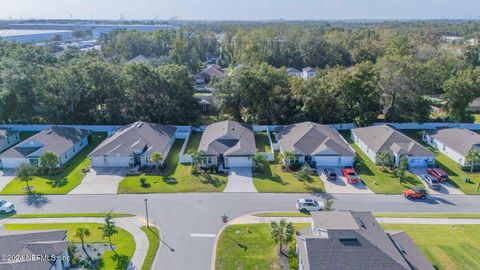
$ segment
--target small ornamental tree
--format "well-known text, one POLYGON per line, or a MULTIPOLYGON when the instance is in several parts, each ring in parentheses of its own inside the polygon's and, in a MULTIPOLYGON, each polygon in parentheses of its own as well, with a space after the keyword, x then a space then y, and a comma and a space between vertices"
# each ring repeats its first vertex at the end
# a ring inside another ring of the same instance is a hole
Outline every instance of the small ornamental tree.
POLYGON ((86 250, 85 245, 85 241, 84 241, 86 237, 90 236, 90 232, 88 228, 84 227, 78 227, 73 236, 80 239, 82 247, 82 249, 88 258, 91 259, 91 258, 87 251, 86 250))
POLYGON ((160 165, 164 158, 163 157, 161 153, 157 151, 155 151, 150 155, 150 159, 155 165, 155 166, 157 173, 158 173, 160 165))
POLYGON ((265 171, 265 170, 267 167, 269 162, 268 161, 265 157, 265 156, 260 153, 257 152, 253 158, 255 170, 261 172, 265 171))
POLYGON ((288 223, 287 224, 286 219, 281 219, 279 223, 272 221, 271 224, 271 236, 275 241, 275 242, 279 243, 279 250, 280 254, 287 256, 283 249, 284 245, 288 244, 293 238, 293 235, 295 231, 293 226, 292 223, 288 223))
POLYGON ((467 155, 466 158, 467 162, 470 163, 471 173, 473 173, 474 167, 474 165, 480 163, 480 152, 472 150, 470 150, 467 155))
POLYGON ((105 215, 104 223, 105 222, 103 226, 99 227, 103 234, 103 238, 108 238, 111 250, 115 252, 112 245, 112 236, 118 233, 118 232, 114 223, 112 219, 112 216, 110 212, 105 215))
POLYGON ((48 151, 47 151, 40 156, 39 161, 41 168, 44 168, 48 171, 48 175, 52 175, 54 167, 55 168, 56 168, 59 162, 59 159, 57 155, 52 152, 48 151))
POLYGON ((16 175, 22 182, 26 182, 27 190, 29 193, 31 190, 29 185, 29 181, 31 181, 34 177, 37 171, 37 168, 34 166, 28 163, 21 163, 16 169, 16 175))

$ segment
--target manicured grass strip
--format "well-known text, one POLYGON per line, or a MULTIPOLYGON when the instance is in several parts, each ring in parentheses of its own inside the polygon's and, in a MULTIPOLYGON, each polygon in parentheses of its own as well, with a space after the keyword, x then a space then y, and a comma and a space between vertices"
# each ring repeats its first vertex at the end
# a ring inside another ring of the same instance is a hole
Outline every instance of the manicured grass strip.
MULTIPOLYGON (((56 223, 54 224, 42 223, 40 224, 4 224, 4 230, 53 230, 64 229, 68 230, 67 236, 67 240, 77 243, 81 241, 77 238, 73 237, 77 228, 84 227, 88 228, 91 235, 85 238, 85 243, 108 243, 108 239, 103 239, 102 232, 99 228, 103 224, 95 223, 56 223)), ((122 228, 117 227, 118 234, 115 234, 112 238, 112 243, 115 247, 115 251, 119 255, 118 259, 114 259, 115 253, 110 250, 105 252, 102 257, 103 263, 99 269, 127 269, 129 263, 132 257, 136 247, 135 241, 132 235, 122 228)))
POLYGON ((277 160, 271 163, 264 172, 253 174, 253 182, 258 192, 277 193, 320 193, 325 191, 323 183, 316 173, 310 177, 310 181, 304 183, 297 178, 293 173, 282 171, 282 166, 277 160))
POLYGON ((150 227, 144 226, 140 229, 145 232, 149 241, 149 245, 146 257, 141 269, 144 270, 148 270, 152 269, 153 263, 160 244, 160 236, 159 232, 157 228, 152 226, 150 227))
POLYGON ((267 212, 265 213, 260 213, 254 214, 254 216, 261 217, 310 217, 310 214, 308 213, 294 212, 267 212))
POLYGON ((202 133, 194 132, 193 131, 190 135, 185 151, 185 154, 187 154, 190 152, 194 152, 198 151, 198 149, 202 135, 202 133))
POLYGON ((162 175, 142 175, 128 176, 119 183, 118 193, 155 193, 188 192, 222 192, 227 182, 227 175, 221 174, 204 174, 192 175, 190 165, 180 164, 179 161, 179 154, 184 141, 185 140, 176 140, 169 154, 164 163, 165 167, 162 171, 162 175), (142 187, 139 179, 143 177, 147 178, 147 185, 142 187), (176 183, 169 183, 164 180, 175 178, 176 183))
POLYGON ((374 213, 374 216, 380 218, 437 218, 458 219, 480 219, 480 214, 474 213, 451 213, 453 214, 447 213, 449 214, 437 213, 428 214, 420 213, 374 213))
POLYGON ((416 140, 424 146, 436 154, 436 165, 447 173, 449 177, 449 183, 458 188, 463 192, 471 195, 476 194, 480 194, 480 190, 477 190, 480 179, 480 173, 476 172, 472 173, 464 171, 451 159, 434 148, 422 141, 422 130, 402 130, 406 135, 416 140), (467 183, 463 180, 466 178, 470 178, 471 182, 467 183))
MULTIPOLYGON (((73 213, 68 213, 66 214, 17 214, 10 217, 13 218, 61 218, 80 217, 104 217, 106 213, 81 213, 77 214, 73 213)), ((128 217, 132 217, 136 215, 130 214, 121 214, 113 213, 110 215, 114 218, 128 217)))
POLYGON ((255 137, 256 149, 257 152, 271 152, 270 142, 268 137, 268 133, 266 132, 257 132, 259 133, 255 133, 255 137))
POLYGON ((364 184, 373 191, 380 194, 401 194, 405 190, 416 186, 423 187, 423 185, 417 177, 410 173, 406 173, 406 178, 401 184, 399 179, 392 174, 381 172, 378 168, 358 146, 350 139, 350 131, 342 131, 341 133, 347 141, 354 149, 357 155, 356 158, 355 169, 364 184))
MULTIPOLYGON (((91 140, 89 144, 63 166, 62 172, 56 175, 50 176, 35 177, 29 184, 32 187, 34 187, 34 192, 41 194, 66 194, 72 190, 81 183, 85 175, 81 170, 90 166, 90 162, 87 156, 93 149, 105 139, 107 133, 95 133, 91 135, 91 140)), ((20 181, 17 177, 2 190, 1 194, 20 195, 26 194, 23 190, 26 186, 25 182, 20 181)))
MULTIPOLYGON (((274 269, 280 269, 278 254, 278 249, 277 245, 270 235, 271 229, 270 224, 244 224, 240 225, 233 225, 227 226, 220 236, 217 245, 215 267, 216 270, 232 269, 249 269, 253 270, 274 269)), ((294 224, 296 230, 311 226, 310 224, 294 224)))
POLYGON ((480 225, 425 225, 403 224, 382 224, 383 229, 391 231, 405 231, 412 239, 431 263, 438 269, 452 270, 469 269, 480 269, 480 258, 478 255, 480 252, 480 235, 478 232, 480 229, 480 225))

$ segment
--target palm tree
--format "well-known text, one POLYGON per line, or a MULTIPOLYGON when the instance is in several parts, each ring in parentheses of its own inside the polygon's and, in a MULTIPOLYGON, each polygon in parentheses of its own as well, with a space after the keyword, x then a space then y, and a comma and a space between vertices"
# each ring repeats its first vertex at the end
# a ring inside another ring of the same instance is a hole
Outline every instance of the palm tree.
POLYGON ((326 211, 334 211, 335 209, 333 207, 334 200, 329 196, 327 196, 324 200, 324 206, 323 210, 326 211))
POLYGON ((29 185, 29 181, 31 181, 34 177, 36 173, 37 169, 36 167, 28 163, 22 163, 17 167, 16 171, 16 175, 22 182, 26 182, 27 187, 27 191, 30 192, 31 190, 30 186, 29 185))
POLYGON ((266 159, 264 155, 258 152, 257 152, 253 158, 255 169, 259 171, 264 171, 266 167, 267 169, 268 164, 268 160, 266 159))
POLYGON ((313 170, 308 164, 304 164, 299 171, 294 173, 295 176, 301 181, 305 184, 310 181, 311 177, 312 173, 313 175, 313 170))
POLYGON ((473 173, 474 165, 480 163, 480 152, 472 150, 470 150, 467 155, 466 160, 470 163, 471 167, 471 173, 473 173))
POLYGON ((292 159, 293 161, 295 157, 295 156, 293 152, 289 151, 284 151, 283 153, 282 151, 283 160, 285 165, 289 165, 292 159))
POLYGON ((284 252, 283 250, 283 246, 284 244, 288 244, 292 239, 294 232, 294 228, 292 224, 293 223, 287 223, 285 219, 281 219, 279 223, 272 221, 271 224, 271 237, 280 245, 279 250, 280 254, 287 256, 284 252))
POLYGON ((392 161, 392 156, 390 152, 385 151, 381 151, 376 154, 376 158, 377 162, 381 165, 382 168, 384 168, 386 164, 391 165, 392 161))
POLYGON ((162 161, 163 161, 163 157, 161 153, 156 151, 151 154, 150 159, 155 165, 157 173, 158 173, 159 168, 162 161))
POLYGON ((84 227, 78 227, 74 235, 73 236, 80 239, 82 247, 82 249, 88 258, 91 259, 91 258, 87 251, 86 250, 85 246, 84 241, 86 237, 90 236, 90 232, 88 228, 84 227))

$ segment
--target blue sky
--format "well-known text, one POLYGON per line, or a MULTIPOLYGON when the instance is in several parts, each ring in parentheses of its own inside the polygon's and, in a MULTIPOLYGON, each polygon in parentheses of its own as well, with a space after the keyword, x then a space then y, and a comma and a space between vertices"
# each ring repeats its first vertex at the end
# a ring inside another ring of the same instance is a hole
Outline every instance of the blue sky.
POLYGON ((427 19, 464 19, 469 18, 480 19, 480 0, 0 0, 0 18, 45 18, 116 19, 123 13, 126 19, 151 19, 155 18, 166 19, 177 16, 181 19, 241 20, 298 19, 427 19))

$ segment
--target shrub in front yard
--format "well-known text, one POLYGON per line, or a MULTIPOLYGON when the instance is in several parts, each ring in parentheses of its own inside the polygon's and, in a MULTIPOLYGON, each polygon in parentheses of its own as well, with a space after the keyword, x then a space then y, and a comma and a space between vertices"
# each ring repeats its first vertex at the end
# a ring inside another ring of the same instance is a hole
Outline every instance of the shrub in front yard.
POLYGON ((141 185, 143 188, 147 188, 151 186, 150 185, 147 181, 147 178, 143 177, 142 176, 139 180, 141 185))

